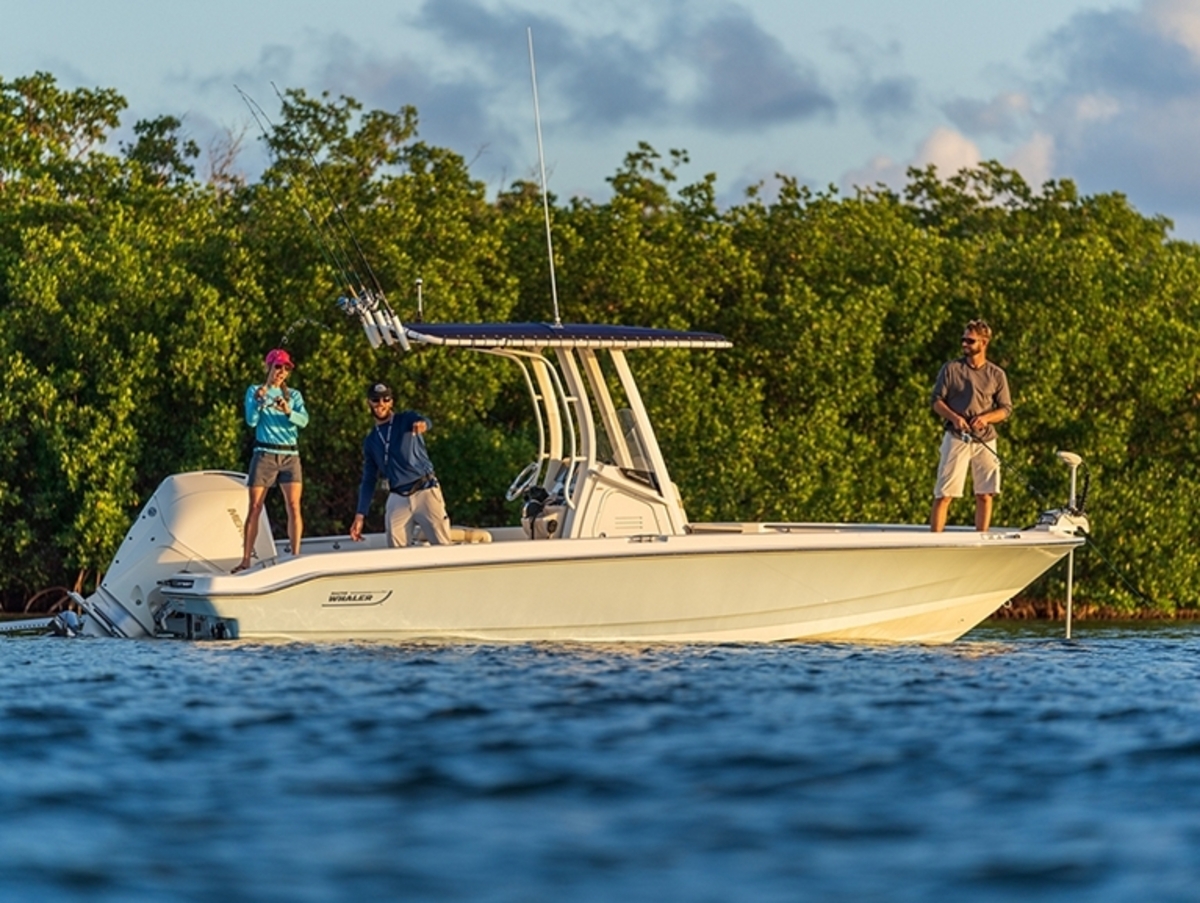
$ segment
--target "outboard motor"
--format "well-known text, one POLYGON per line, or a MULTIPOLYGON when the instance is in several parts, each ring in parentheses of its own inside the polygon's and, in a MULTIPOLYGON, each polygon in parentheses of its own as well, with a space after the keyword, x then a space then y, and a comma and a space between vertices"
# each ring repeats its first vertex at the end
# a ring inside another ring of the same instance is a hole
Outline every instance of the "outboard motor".
MULTIPOLYGON (((244 474, 216 471, 206 471, 172 475, 162 482, 134 521, 95 593, 86 598, 71 594, 85 613, 79 632, 85 635, 128 637, 152 637, 158 632, 155 617, 164 602, 159 585, 168 578, 181 572, 206 574, 227 573, 241 561, 247 494, 244 474)), ((275 558, 276 549, 264 508, 253 556, 260 562, 275 558)))
POLYGON ((66 637, 76 637, 82 630, 82 620, 73 610, 67 609, 54 616, 49 626, 51 631, 55 636, 66 637))

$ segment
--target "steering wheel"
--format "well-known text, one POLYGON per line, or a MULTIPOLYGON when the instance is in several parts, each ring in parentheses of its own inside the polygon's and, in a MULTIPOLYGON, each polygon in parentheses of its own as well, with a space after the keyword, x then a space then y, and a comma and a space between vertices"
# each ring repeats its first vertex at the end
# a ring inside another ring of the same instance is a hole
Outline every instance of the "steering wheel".
POLYGON ((540 469, 540 461, 534 461, 525 467, 512 482, 506 493, 506 500, 513 501, 519 497, 536 482, 540 469))

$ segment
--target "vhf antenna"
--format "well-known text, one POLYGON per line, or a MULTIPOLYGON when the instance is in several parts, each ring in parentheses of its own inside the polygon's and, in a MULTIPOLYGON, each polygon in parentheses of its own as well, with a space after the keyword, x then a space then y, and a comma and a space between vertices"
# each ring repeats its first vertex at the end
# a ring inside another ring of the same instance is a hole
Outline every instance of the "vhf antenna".
POLYGON ((547 184, 539 106, 532 34, 532 28, 527 26, 527 32, 536 129, 546 236, 549 259, 549 268, 554 316, 554 326, 561 328, 561 322, 556 285, 547 184))

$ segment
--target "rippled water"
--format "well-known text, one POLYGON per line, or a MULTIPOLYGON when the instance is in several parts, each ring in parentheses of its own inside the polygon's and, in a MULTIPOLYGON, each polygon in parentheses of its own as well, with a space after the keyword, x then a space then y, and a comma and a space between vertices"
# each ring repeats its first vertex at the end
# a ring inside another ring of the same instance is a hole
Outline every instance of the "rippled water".
POLYGON ((0 638, 0 897, 27 900, 790 900, 1196 900, 1200 888, 1200 626, 1077 627, 1076 642, 1062 642, 1056 626, 986 626, 947 648, 862 648, 826 645, 607 647, 564 645, 285 645, 0 638))

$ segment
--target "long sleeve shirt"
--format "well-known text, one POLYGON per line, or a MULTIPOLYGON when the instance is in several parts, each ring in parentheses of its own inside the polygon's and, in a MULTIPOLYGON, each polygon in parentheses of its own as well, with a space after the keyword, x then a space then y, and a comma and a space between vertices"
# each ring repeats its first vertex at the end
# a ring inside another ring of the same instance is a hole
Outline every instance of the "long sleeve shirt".
POLYGON ((264 450, 282 454, 299 453, 295 451, 285 451, 282 447, 295 447, 298 440, 298 430, 310 422, 301 391, 294 389, 288 389, 288 397, 291 407, 291 414, 286 414, 276 406, 282 400, 283 394, 279 388, 270 387, 261 401, 255 396, 260 385, 250 385, 246 391, 244 403, 246 425, 255 428, 256 446, 276 446, 264 450))
POLYGON ((376 425, 363 441, 363 469, 356 514, 367 514, 380 474, 384 476, 390 489, 402 489, 421 479, 434 477, 434 469, 427 451, 423 435, 414 432, 413 428, 419 422, 425 422, 427 429, 433 426, 429 419, 414 411, 405 411, 394 415, 388 423, 376 425))

